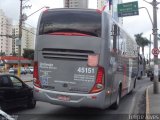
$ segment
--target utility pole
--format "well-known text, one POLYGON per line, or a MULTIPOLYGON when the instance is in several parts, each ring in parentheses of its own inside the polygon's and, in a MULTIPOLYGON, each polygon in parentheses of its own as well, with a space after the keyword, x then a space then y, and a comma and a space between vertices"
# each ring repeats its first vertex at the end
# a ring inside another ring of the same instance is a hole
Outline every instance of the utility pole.
MULTIPOLYGON (((149 68, 150 68, 151 56, 151 45, 150 43, 149 46, 149 61, 148 59, 149 63, 149 68)), ((150 40, 149 38, 151 44, 151 34, 150 35, 150 40)))
MULTIPOLYGON (((158 36, 157 32, 158 28, 157 30, 157 6, 159 3, 155 0, 153 0, 152 4, 153 6, 153 22, 154 20, 153 29, 154 43, 154 48, 158 48, 158 39, 157 34, 158 36)), ((158 73, 158 56, 155 56, 154 54, 154 84, 153 88, 154 94, 158 94, 159 92, 159 86, 158 77, 159 79, 158 75, 159 71, 158 73)))
MULTIPOLYGON (((153 7, 153 29, 152 27, 153 32, 154 46, 155 49, 158 49, 158 38, 157 29, 158 31, 157 26, 157 5, 160 4, 160 2, 158 2, 155 0, 151 1, 153 2, 149 2, 145 0, 144 1, 152 5, 153 7)), ((158 74, 159 72, 158 71, 159 67, 158 69, 158 55, 154 55, 154 77, 153 88, 153 92, 154 94, 158 94, 159 93, 159 89, 158 74)))
POLYGON ((21 56, 21 49, 22 35, 22 25, 23 21, 27 20, 27 18, 31 16, 37 12, 44 8, 48 8, 47 9, 50 7, 46 6, 45 6, 39 9, 31 14, 27 16, 25 15, 27 14, 23 14, 23 9, 27 8, 31 8, 32 4, 30 7, 29 5, 27 6, 24 5, 25 3, 29 1, 30 0, 27 0, 23 5, 23 1, 26 1, 24 0, 20 0, 20 9, 19 24, 19 39, 17 43, 18 43, 18 75, 20 78, 21 72, 21 64, 20 60, 21 56))
POLYGON ((19 39, 18 52, 18 75, 20 78, 21 70, 21 65, 20 61, 21 55, 21 46, 22 32, 22 1, 24 0, 20 0, 20 11, 19 24, 19 39))
POLYGON ((27 1, 23 4, 23 1, 25 1, 25 0, 20 0, 20 9, 19 22, 19 39, 17 43, 18 43, 17 47, 18 45, 18 75, 20 78, 21 72, 21 61, 20 63, 21 55, 21 50, 22 36, 22 24, 24 20, 24 14, 22 12, 24 8, 29 8, 32 6, 24 6, 25 3, 29 1, 30 0, 27 1))

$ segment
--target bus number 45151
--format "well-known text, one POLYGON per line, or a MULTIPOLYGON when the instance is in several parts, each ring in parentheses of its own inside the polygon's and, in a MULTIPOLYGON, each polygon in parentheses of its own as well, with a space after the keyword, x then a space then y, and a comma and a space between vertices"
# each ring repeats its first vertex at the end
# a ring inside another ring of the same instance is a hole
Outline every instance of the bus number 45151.
POLYGON ((95 69, 93 68, 84 67, 80 67, 76 70, 80 73, 85 73, 94 74, 95 73, 95 69))

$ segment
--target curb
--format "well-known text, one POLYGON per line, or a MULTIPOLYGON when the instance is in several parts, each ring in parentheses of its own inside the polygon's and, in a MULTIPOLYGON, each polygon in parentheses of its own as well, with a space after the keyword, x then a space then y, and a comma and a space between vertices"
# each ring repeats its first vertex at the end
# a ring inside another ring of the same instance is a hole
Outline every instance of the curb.
POLYGON ((149 99, 149 95, 148 90, 150 86, 151 88, 151 85, 147 87, 146 92, 146 118, 145 116, 146 120, 149 120, 150 116, 149 118, 150 114, 150 106, 149 101, 150 103, 149 99))

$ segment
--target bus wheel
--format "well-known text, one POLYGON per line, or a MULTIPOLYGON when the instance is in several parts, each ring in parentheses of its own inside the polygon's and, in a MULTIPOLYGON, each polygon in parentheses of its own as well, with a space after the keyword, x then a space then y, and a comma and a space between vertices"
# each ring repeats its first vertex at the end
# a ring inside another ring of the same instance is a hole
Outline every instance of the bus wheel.
POLYGON ((127 94, 132 94, 134 89, 135 89, 136 85, 136 80, 135 78, 132 90, 127 94))
POLYGON ((118 109, 120 103, 121 95, 121 87, 119 87, 118 93, 115 103, 110 107, 115 110, 118 109))

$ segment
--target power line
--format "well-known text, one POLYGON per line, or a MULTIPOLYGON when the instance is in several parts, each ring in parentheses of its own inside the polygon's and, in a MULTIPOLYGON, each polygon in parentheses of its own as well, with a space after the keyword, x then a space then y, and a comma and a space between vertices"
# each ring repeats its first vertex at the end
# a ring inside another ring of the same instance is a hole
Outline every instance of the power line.
POLYGON ((36 34, 22 27, 22 29, 26 31, 32 33, 30 34, 36 35, 36 34))
POLYGON ((25 24, 26 24, 31 27, 35 29, 36 29, 36 28, 29 24, 25 22, 25 24))

